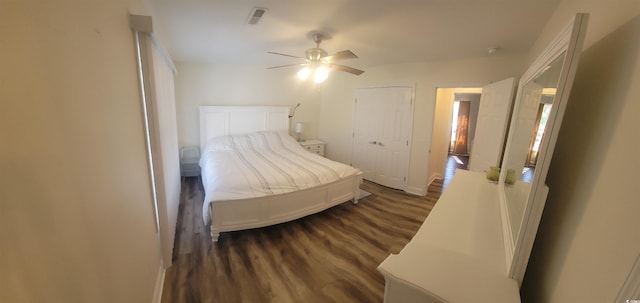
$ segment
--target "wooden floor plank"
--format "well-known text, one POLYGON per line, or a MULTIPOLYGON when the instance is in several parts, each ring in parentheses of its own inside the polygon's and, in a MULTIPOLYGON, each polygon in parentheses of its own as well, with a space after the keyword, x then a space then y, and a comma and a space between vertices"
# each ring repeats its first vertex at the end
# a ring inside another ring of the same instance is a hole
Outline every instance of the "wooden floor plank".
POLYGON ((320 213, 290 222, 252 230, 222 233, 218 243, 212 243, 207 228, 203 225, 201 208, 204 194, 200 178, 184 178, 182 185, 182 192, 172 266, 166 272, 162 302, 219 302, 223 303, 298 302, 324 303, 329 302, 382 302, 385 281, 376 268, 390 253, 398 253, 416 232, 435 204, 443 188, 442 179, 432 183, 426 197, 415 196, 366 181, 360 187, 372 194, 355 204, 347 202, 320 213))

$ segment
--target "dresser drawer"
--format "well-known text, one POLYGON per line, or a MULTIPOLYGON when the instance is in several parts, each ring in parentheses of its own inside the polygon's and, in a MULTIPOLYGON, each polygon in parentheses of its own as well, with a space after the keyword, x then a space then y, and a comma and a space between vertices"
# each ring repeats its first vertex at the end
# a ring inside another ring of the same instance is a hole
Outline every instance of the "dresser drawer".
POLYGON ((311 145, 307 145, 303 147, 308 151, 314 151, 322 149, 322 145, 320 144, 315 144, 311 145))
POLYGON ((325 142, 318 140, 305 140, 307 141, 299 142, 302 147, 307 151, 313 153, 323 156, 324 156, 325 142))
POLYGON ((309 150, 309 152, 317 154, 323 156, 323 150, 321 149, 316 149, 314 150, 309 150))

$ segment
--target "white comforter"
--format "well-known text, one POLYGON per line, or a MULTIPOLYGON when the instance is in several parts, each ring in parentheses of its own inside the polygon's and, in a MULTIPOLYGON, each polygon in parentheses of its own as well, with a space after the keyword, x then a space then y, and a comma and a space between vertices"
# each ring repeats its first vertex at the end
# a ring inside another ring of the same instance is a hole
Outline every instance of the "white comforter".
POLYGON ((357 174, 358 170, 344 164, 332 161, 321 156, 306 151, 290 136, 285 133, 267 132, 260 132, 247 135, 218 137, 210 140, 205 147, 200 160, 200 164, 205 192, 205 199, 203 205, 203 219, 207 225, 210 220, 208 213, 209 204, 217 201, 243 199, 291 192, 330 183, 339 179, 357 174))

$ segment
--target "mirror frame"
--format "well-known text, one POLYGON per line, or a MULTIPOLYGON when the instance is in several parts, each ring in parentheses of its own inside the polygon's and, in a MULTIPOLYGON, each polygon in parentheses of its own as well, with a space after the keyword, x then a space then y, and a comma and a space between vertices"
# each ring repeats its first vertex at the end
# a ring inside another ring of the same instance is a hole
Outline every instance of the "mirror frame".
POLYGON ((548 188, 545 184, 546 178, 567 103, 575 75, 580 55, 588 21, 588 14, 577 14, 571 21, 548 46, 526 71, 520 80, 511 118, 509 133, 503 157, 501 173, 499 181, 499 194, 505 253, 505 258, 509 276, 517 281, 521 286, 542 214, 545 205, 548 188), (517 218, 509 218, 505 189, 506 165, 511 147, 516 120, 518 113, 522 87, 541 73, 544 68, 564 53, 565 54, 554 100, 552 109, 545 128, 545 132, 538 155, 536 167, 517 236, 515 242, 512 231, 512 226, 517 218))

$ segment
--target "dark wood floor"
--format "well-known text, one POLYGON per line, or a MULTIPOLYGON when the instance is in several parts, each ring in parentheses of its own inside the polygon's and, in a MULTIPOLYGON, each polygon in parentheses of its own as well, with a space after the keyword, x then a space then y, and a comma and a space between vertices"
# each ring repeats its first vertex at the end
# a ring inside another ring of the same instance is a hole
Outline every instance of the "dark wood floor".
POLYGON ((373 194, 361 200, 357 205, 347 202, 320 213, 290 222, 269 227, 238 232, 222 233, 218 243, 211 243, 208 229, 203 226, 201 215, 203 192, 202 186, 198 178, 186 178, 182 184, 182 195, 174 249, 173 264, 166 273, 162 302, 250 302, 254 303, 265 302, 383 302, 384 278, 375 268, 391 253, 398 253, 413 236, 437 201, 442 190, 442 181, 432 184, 426 197, 414 196, 365 181, 361 187, 373 194))
POLYGON ((445 172, 443 184, 443 187, 446 188, 452 179, 455 173, 456 169, 468 170, 469 156, 460 155, 455 156, 455 155, 449 154, 445 166, 445 172), (458 163, 454 158, 454 156, 456 157, 463 163, 458 163))

